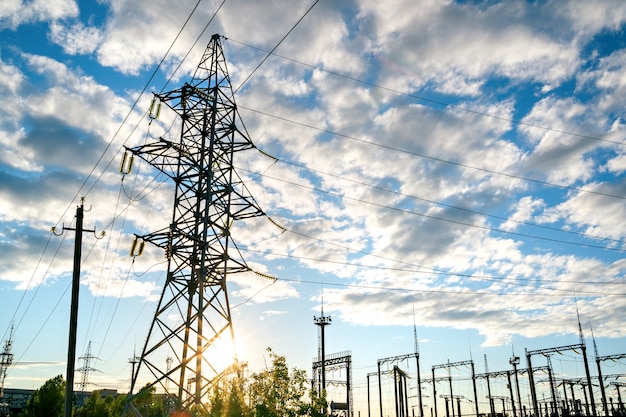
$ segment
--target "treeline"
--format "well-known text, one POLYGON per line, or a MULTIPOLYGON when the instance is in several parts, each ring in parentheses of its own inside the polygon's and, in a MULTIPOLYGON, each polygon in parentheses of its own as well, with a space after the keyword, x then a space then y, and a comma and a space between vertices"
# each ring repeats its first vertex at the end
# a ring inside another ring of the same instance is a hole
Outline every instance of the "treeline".
MULTIPOLYGON (((188 412, 195 417, 289 417, 304 416, 319 417, 324 416, 326 401, 318 396, 317 392, 309 388, 305 370, 294 368, 290 370, 285 357, 277 354, 268 348, 271 365, 268 369, 244 378, 242 371, 219 381, 213 388, 209 394, 207 403, 193 406, 188 412)), ((65 380, 59 375, 47 381, 34 393, 20 417, 63 417, 65 390, 65 380)), ((80 407, 75 407, 73 417, 120 417, 127 405, 128 395, 109 396, 103 397, 99 391, 94 391, 80 407)), ((144 417, 158 417, 167 416, 170 412, 171 404, 167 404, 163 396, 156 395, 154 387, 144 389, 132 398, 133 407, 144 417)), ((133 416, 133 412, 128 409, 126 415, 133 416)))

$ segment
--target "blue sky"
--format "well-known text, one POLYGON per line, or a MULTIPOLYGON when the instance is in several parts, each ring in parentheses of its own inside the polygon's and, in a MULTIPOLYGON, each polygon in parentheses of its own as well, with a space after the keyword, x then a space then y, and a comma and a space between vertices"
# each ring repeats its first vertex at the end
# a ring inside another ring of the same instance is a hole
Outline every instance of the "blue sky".
MULTIPOLYGON (((486 354, 490 371, 508 369, 511 353, 578 343, 577 310, 590 348, 592 330, 601 356, 625 352, 626 155, 623 99, 626 86, 625 4, 621 1, 483 2, 421 1, 319 1, 262 65, 254 70, 314 3, 305 1, 279 2, 201 1, 168 53, 169 48, 197 2, 123 1, 76 2, 69 0, 13 2, 0 5, 0 91, 5 101, 0 118, 0 328, 5 340, 13 324, 16 365, 10 371, 5 386, 32 388, 65 370, 73 235, 53 236, 50 227, 70 226, 80 197, 86 197, 85 226, 107 231, 105 240, 85 236, 78 339, 78 357, 91 341, 98 371, 89 378, 97 388, 126 387, 130 376, 128 360, 144 341, 164 279, 163 255, 154 247, 133 261, 128 254, 133 235, 156 231, 170 220, 173 185, 149 166, 140 164, 123 182, 118 170, 123 145, 134 146, 159 136, 175 137, 174 120, 168 113, 151 125, 145 115, 153 92, 172 90, 190 77, 212 34, 220 33, 241 117, 253 143, 276 161, 253 149, 237 155, 236 168, 264 212, 287 230, 283 233, 265 217, 233 225, 233 237, 251 268, 279 278, 274 284, 251 273, 230 277, 229 291, 239 353, 253 371, 263 368, 265 347, 286 356, 290 365, 309 370, 318 347, 313 315, 319 315, 321 294, 333 324, 327 328, 327 352, 353 352, 355 399, 365 397, 366 373, 375 371, 377 359, 413 352, 416 323, 423 369, 428 373, 435 364, 473 359, 482 373, 486 354)), ((552 359, 557 374, 582 377, 579 354, 552 359)), ((619 362, 606 373, 626 373, 619 362)))

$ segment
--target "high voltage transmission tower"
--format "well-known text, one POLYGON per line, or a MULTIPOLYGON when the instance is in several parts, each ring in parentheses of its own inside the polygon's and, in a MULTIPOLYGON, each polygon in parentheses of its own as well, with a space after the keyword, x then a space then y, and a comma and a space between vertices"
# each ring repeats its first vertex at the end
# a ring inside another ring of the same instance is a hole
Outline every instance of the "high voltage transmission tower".
MULTIPOLYGON (((233 169, 233 153, 255 147, 244 132, 236 106, 219 35, 213 35, 191 81, 172 91, 155 95, 157 102, 152 105, 155 116, 162 102, 180 117, 181 133, 177 141, 160 138, 157 142, 128 149, 132 154, 144 160, 171 178, 175 184, 173 212, 170 225, 162 230, 138 237, 140 243, 149 242, 163 249, 167 258, 167 278, 131 384, 131 393, 138 383, 145 387, 159 387, 183 409, 202 403, 215 380, 229 370, 220 357, 224 344, 234 353, 234 336, 226 283, 228 274, 250 270, 231 240, 230 229, 233 221, 264 215, 233 169), (166 361, 172 356, 171 367, 166 361)), ((230 363, 236 363, 236 356, 232 352, 230 363)))
POLYGON ((92 367, 92 361, 99 358, 92 356, 91 345, 91 341, 87 345, 87 350, 84 356, 78 358, 83 362, 83 366, 75 370, 82 374, 79 389, 82 392, 86 392, 89 384, 89 374, 93 372, 98 372, 98 370, 92 367))
POLYGON ((5 342, 4 348, 0 356, 0 403, 3 402, 4 392, 4 388, 5 382, 9 367, 12 365, 13 361, 12 347, 13 343, 13 331, 15 327, 11 326, 9 337, 5 342))

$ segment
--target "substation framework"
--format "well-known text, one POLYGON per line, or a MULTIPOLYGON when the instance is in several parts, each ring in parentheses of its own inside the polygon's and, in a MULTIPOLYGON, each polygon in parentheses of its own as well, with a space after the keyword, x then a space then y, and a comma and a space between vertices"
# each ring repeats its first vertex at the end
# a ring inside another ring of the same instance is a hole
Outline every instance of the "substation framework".
MULTIPOLYGON (((442 364, 433 365, 432 368, 433 402, 434 412, 434 417, 438 417, 437 404, 437 390, 436 386, 438 381, 447 380, 449 384, 449 388, 450 392, 448 397, 444 396, 443 397, 446 401, 446 410, 448 413, 448 400, 452 401, 457 400, 458 412, 460 417, 460 401, 462 397, 458 395, 454 396, 452 380, 449 370, 454 367, 468 366, 471 371, 471 378, 474 396, 473 401, 475 405, 476 416, 479 417, 478 399, 477 395, 476 384, 475 368, 473 360, 465 360, 467 361, 449 362, 442 364), (436 378, 436 369, 448 369, 448 377, 436 378)), ((452 416, 455 417, 455 412, 454 405, 452 405, 452 416)))
MULTIPOLYGON (((577 344, 530 351, 526 351, 527 367, 518 367, 521 358, 514 356, 508 360, 513 369, 479 374, 474 373, 473 361, 449 362, 433 366, 432 378, 421 379, 420 384, 432 384, 431 417, 439 417, 441 413, 437 406, 437 399, 443 399, 445 403, 445 417, 453 417, 491 415, 509 415, 514 417, 583 415, 592 416, 626 415, 626 409, 619 389, 626 387, 626 382, 620 382, 619 379, 626 379, 626 374, 602 375, 601 363, 605 361, 614 361, 626 359, 626 354, 598 356, 596 352, 597 377, 592 378, 587 364, 584 344, 577 344), (585 377, 569 379, 555 377, 550 358, 551 354, 563 352, 571 350, 582 354, 585 365, 585 377), (449 374, 445 376, 437 376, 435 370, 466 366, 471 367, 471 375, 468 379, 472 382, 471 399, 453 391, 453 377, 449 374), (486 388, 489 410, 484 410, 479 407, 477 381, 484 380, 482 388, 486 388), (491 382, 506 378, 507 395, 495 395, 492 390, 491 382), (462 413, 460 404, 461 399, 474 404, 474 414, 462 413), (535 355, 544 356, 548 363, 544 366, 533 366, 531 357, 535 355), (597 387, 602 397, 601 408, 596 409, 593 387, 597 387), (438 395, 437 383, 448 383, 449 391, 438 395), (519 380, 521 375, 528 384, 522 396, 519 380), (543 397, 538 399, 537 386, 546 386, 543 397), (607 397, 606 388, 615 390, 617 398, 607 397), (536 379, 537 374, 544 374, 546 379, 536 379)), ((392 369, 381 371, 380 366, 385 360, 379 361, 379 372, 367 373, 368 417, 388 415, 383 413, 382 402, 383 394, 380 383, 383 377, 391 375, 394 379, 395 417, 403 417, 408 415, 405 381, 409 377, 407 373, 396 366, 392 369), (370 377, 377 377, 379 386, 379 412, 372 413, 370 389, 370 377)), ((422 413, 425 406, 419 387, 420 407, 422 413)), ((406 356, 387 358, 391 361, 406 356)))
POLYGON ((231 345, 234 352, 234 337, 227 288, 227 275, 250 270, 231 241, 230 230, 233 221, 259 216, 263 213, 238 177, 233 167, 233 156, 236 152, 251 149, 254 145, 239 126, 243 126, 238 115, 219 35, 213 35, 191 81, 172 91, 156 95, 151 110, 156 106, 158 114, 162 102, 175 112, 180 121, 180 138, 175 142, 162 137, 154 143, 127 149, 133 155, 142 159, 169 177, 175 183, 174 204, 169 227, 137 238, 140 243, 149 242, 164 250, 167 260, 167 277, 158 305, 132 379, 131 394, 138 383, 147 383, 142 389, 159 386, 179 408, 186 409, 195 404, 201 404, 215 381, 231 369, 219 366, 216 359, 221 345, 231 345), (170 356, 172 365, 164 366, 170 356))
POLYGON ((353 417, 352 375, 352 356, 350 351, 346 351, 323 356, 325 357, 323 362, 320 356, 313 359, 312 368, 312 387, 317 388, 320 392, 330 385, 335 386, 341 386, 345 387, 345 398, 341 401, 330 401, 331 415, 336 416, 349 417, 353 417), (328 372, 332 372, 338 370, 345 370, 345 380, 330 380, 326 378, 328 372))
POLYGON ((407 417, 409 414, 409 389, 407 380, 411 378, 409 373, 399 367, 398 363, 414 358, 416 362, 416 381, 417 381, 419 417, 423 417, 422 403, 421 384, 422 380, 420 370, 419 353, 416 352, 408 354, 378 359, 377 364, 377 372, 367 374, 367 397, 368 417, 371 417, 371 404, 370 377, 375 376, 377 379, 377 387, 379 403, 378 407, 381 417, 383 414, 383 401, 382 376, 391 375, 393 380, 394 410, 396 417, 407 417), (392 369, 382 370, 381 366, 385 364, 393 364, 392 369))

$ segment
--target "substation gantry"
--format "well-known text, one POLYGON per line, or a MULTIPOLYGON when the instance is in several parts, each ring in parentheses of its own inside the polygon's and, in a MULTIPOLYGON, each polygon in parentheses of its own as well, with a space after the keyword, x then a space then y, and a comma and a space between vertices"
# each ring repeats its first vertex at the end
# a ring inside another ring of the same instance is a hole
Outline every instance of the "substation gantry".
MULTIPOLYGON (((584 343, 579 343, 579 344, 535 350, 530 351, 526 351, 527 364, 529 370, 532 369, 532 361, 531 359, 533 355, 542 355, 547 357, 549 362, 549 355, 552 353, 559 353, 570 350, 576 352, 580 350, 583 358, 586 377, 586 384, 588 388, 588 392, 590 404, 586 403, 587 410, 585 414, 595 416, 597 415, 590 374, 586 351, 586 347, 584 343)), ((534 415, 540 415, 539 407, 534 379, 533 372, 528 371, 528 374, 530 386, 531 397, 534 415)), ((551 368, 549 366, 552 403, 553 411, 556 412, 557 402, 555 389, 551 373, 551 368)))
MULTIPOLYGON (((437 394, 436 387, 436 381, 438 380, 435 376, 435 371, 438 369, 447 369, 449 373, 451 367, 469 366, 471 370, 471 377, 473 392, 476 416, 479 417, 478 401, 476 385, 476 379, 475 368, 473 360, 466 360, 468 361, 448 362, 444 364, 432 365, 433 394, 434 417, 438 417, 437 410, 437 403, 436 398, 437 394)), ((450 394, 450 398, 454 397, 451 376, 448 376, 450 394)), ((455 417, 454 406, 452 409, 453 413, 453 417, 455 417)))
POLYGON ((149 242, 164 250, 167 260, 167 276, 161 296, 131 382, 131 394, 139 383, 143 388, 160 387, 179 408, 186 409, 195 404, 202 404, 215 381, 230 370, 228 366, 222 366, 217 359, 222 344, 234 345, 234 335, 226 283, 228 274, 250 271, 231 240, 230 230, 233 221, 264 215, 233 169, 233 154, 255 147, 244 132, 236 106, 219 35, 213 35, 191 80, 175 90, 155 95, 158 112, 162 103, 175 112, 180 121, 180 137, 175 141, 162 138, 155 142, 127 149, 132 155, 142 159, 172 179, 175 185, 173 210, 170 224, 166 228, 138 237, 133 247, 149 242), (171 366, 164 366, 170 356, 171 366))
POLYGON ((327 396, 327 402, 330 398, 325 388, 329 385, 345 387, 345 397, 340 401, 330 401, 331 416, 353 417, 352 374, 352 356, 350 351, 345 351, 327 355, 324 355, 324 361, 322 361, 320 356, 313 359, 312 368, 312 388, 323 386, 327 396), (326 380, 326 372, 332 372, 336 370, 340 372, 345 369, 345 380, 326 380), (323 378, 324 384, 320 383, 323 378))
POLYGON ((407 417, 409 408, 408 399, 408 392, 407 379, 410 378, 409 374, 396 365, 398 363, 415 357, 416 363, 417 375, 416 375, 418 394, 419 417, 423 416, 422 406, 421 379, 419 358, 419 354, 416 349, 415 353, 401 355, 383 358, 377 360, 377 372, 367 374, 367 391, 368 417, 371 416, 371 406, 370 383, 369 381, 371 376, 376 376, 378 383, 379 410, 382 417, 383 415, 383 403, 382 376, 388 374, 392 375, 394 383, 394 395, 395 417, 407 417), (380 369, 383 364, 393 364, 393 368, 386 370, 380 369))

